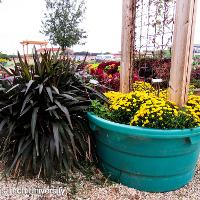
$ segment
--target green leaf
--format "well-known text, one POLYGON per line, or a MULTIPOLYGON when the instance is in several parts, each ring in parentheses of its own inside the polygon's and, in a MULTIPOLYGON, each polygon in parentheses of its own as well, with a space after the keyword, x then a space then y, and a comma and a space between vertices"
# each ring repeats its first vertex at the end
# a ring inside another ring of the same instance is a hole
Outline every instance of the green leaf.
POLYGON ((23 61, 18 51, 18 58, 20 63, 22 74, 22 75, 26 80, 30 80, 31 79, 31 75, 29 71, 29 66, 23 62, 23 61))
POLYGON ((45 154, 44 160, 45 164, 45 169, 44 167, 45 170, 44 175, 45 173, 45 178, 46 176, 48 183, 50 180, 50 178, 52 174, 51 171, 52 173, 52 167, 53 163, 50 162, 50 153, 47 151, 45 154))
POLYGON ((63 160, 62 160, 66 171, 68 171, 69 167, 66 157, 63 157, 63 160))
POLYGON ((58 108, 59 107, 55 105, 55 106, 50 107, 44 111, 50 111, 54 110, 58 108))
POLYGON ((4 126, 8 121, 8 119, 5 119, 1 121, 0 126, 0 130, 1 132, 4 126))
POLYGON ((57 123, 53 123, 53 130, 54 138, 56 149, 57 156, 59 159, 59 133, 58 124, 57 123))
POLYGON ((43 75, 42 74, 41 69, 42 67, 40 62, 39 57, 37 53, 37 51, 35 47, 35 45, 33 49, 34 51, 33 57, 35 62, 35 66, 37 69, 38 74, 39 72, 39 76, 43 75))
POLYGON ((26 109, 25 108, 21 114, 20 112, 20 116, 19 119, 21 117, 29 111, 37 102, 35 102, 31 105, 29 105, 26 109))
POLYGON ((51 139, 50 142, 50 150, 52 158, 54 158, 55 148, 55 144, 54 139, 51 139))
POLYGON ((17 84, 15 85, 6 92, 7 93, 8 93, 19 86, 19 84, 17 84))
POLYGON ((61 94, 60 96, 64 97, 68 100, 72 100, 78 102, 78 100, 70 95, 66 94, 61 94))
POLYGON ((25 137, 22 137, 19 142, 18 149, 17 153, 18 152, 20 152, 22 146, 25 140, 25 137))
POLYGON ((56 99, 55 101, 55 104, 60 108, 65 115, 68 121, 71 128, 73 129, 73 127, 71 121, 70 115, 68 109, 64 106, 61 105, 60 102, 59 103, 56 99))
POLYGON ((20 115, 23 111, 27 103, 30 101, 32 93, 29 93, 24 100, 20 113, 20 115))
POLYGON ((16 102, 13 103, 8 105, 0 109, 0 113, 1 112, 7 108, 9 108, 18 103, 16 102))
MULTIPOLYGON (((78 131, 76 133, 76 137, 78 140, 81 146, 83 151, 86 152, 88 147, 89 148, 90 148, 87 144, 86 140, 88 140, 89 136, 89 129, 87 125, 87 123, 85 123, 83 118, 79 118, 81 119, 76 119, 75 123, 74 127, 75 125, 75 127, 78 131)), ((91 153, 90 151, 89 153, 91 153)))
MULTIPOLYGON (((26 163, 27 163, 27 170, 28 168, 28 163, 26 162, 29 162, 27 161, 31 158, 30 154, 31 155, 32 148, 32 144, 30 144, 26 149, 26 150, 22 152, 22 156, 20 157, 22 157, 21 162, 22 165, 26 163)), ((26 137, 26 139, 24 136, 25 140, 30 140, 31 141, 30 137, 26 137)), ((25 174, 26 176, 26 171, 25 174)))
POLYGON ((11 170, 12 170, 16 163, 19 157, 22 153, 24 151, 25 151, 26 148, 30 145, 31 141, 29 140, 25 141, 25 144, 20 148, 15 157, 11 165, 8 169, 7 173, 9 174, 11 170))
POLYGON ((51 101, 53 104, 53 98, 52 91, 50 87, 46 87, 46 90, 51 101))
POLYGON ((49 112, 52 112, 56 119, 60 119, 59 115, 58 114, 55 110, 53 110, 49 112))
POLYGON ((87 110, 88 108, 88 106, 76 106, 69 108, 69 110, 70 112, 79 111, 87 110))
POLYGON ((25 96, 31 86, 33 84, 34 80, 30 80, 27 85, 27 88, 25 94, 25 96))
POLYGON ((39 143, 38 138, 38 131, 36 129, 35 134, 35 138, 34 136, 35 140, 36 154, 38 157, 40 153, 39 152, 39 146, 38 141, 39 143))
POLYGON ((52 87, 57 94, 60 94, 58 89, 54 86, 52 86, 52 87))
POLYGON ((37 161, 36 148, 33 147, 33 169, 35 173, 36 171, 37 166, 37 162, 36 159, 37 161))
POLYGON ((40 84, 39 87, 39 94, 41 94, 43 90, 43 84, 40 84))
POLYGON ((31 129, 32 137, 34 140, 35 134, 35 132, 37 120, 37 115, 39 108, 40 107, 37 107, 33 109, 32 117, 31 122, 31 129))
POLYGON ((67 132, 70 138, 71 144, 72 144, 73 152, 76 156, 76 147, 74 139, 74 136, 72 132, 66 123, 64 126, 64 128, 67 132))

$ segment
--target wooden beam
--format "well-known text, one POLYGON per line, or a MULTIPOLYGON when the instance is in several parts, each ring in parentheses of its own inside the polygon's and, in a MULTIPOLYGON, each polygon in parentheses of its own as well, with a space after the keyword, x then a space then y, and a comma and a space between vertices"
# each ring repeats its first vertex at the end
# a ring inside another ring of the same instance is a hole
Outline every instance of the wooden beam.
POLYGON ((121 62, 120 81, 120 91, 124 93, 128 93, 130 91, 132 82, 133 59, 134 52, 134 48, 135 20, 136 4, 136 0, 123 0, 122 15, 122 27, 121 46, 121 51, 122 57, 121 62))
POLYGON ((175 27, 173 39, 172 58, 172 64, 170 73, 169 92, 169 100, 173 101, 180 107, 184 106, 187 101, 189 87, 190 79, 192 64, 193 44, 195 24, 197 4, 197 0, 177 0, 176 5, 175 27))
POLYGON ((30 41, 26 40, 21 42, 20 43, 20 44, 25 45, 31 44, 36 45, 46 45, 49 43, 45 41, 30 41))

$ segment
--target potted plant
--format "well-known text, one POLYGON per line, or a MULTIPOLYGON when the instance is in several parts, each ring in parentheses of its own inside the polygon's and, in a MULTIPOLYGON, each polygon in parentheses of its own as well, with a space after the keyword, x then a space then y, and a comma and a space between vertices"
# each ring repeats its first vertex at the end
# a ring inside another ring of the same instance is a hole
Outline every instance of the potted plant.
POLYGON ((172 102, 166 101, 166 91, 162 91, 159 97, 156 96, 156 91, 147 83, 138 82, 134 86, 134 91, 128 94, 124 94, 117 92, 109 92, 105 94, 109 100, 111 104, 106 104, 99 101, 93 101, 91 110, 88 114, 90 125, 96 139, 96 149, 99 159, 99 163, 104 173, 112 179, 125 185, 141 190, 153 192, 163 192, 177 189, 188 183, 192 178, 195 172, 195 167, 199 156, 200 140, 200 108, 200 97, 193 95, 189 96, 188 103, 184 108, 180 109, 172 102))

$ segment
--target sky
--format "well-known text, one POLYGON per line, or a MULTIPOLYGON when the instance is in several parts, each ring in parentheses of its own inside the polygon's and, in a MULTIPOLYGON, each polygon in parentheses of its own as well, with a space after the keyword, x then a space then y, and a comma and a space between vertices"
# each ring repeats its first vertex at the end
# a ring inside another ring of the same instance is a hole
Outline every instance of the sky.
MULTIPOLYGON (((15 54, 18 50, 22 53, 22 45, 20 45, 20 41, 27 40, 36 40, 40 41, 49 40, 44 35, 40 33, 41 27, 41 20, 45 11, 45 0, 2 0, 0 7, 0 52, 11 54, 15 54)), ((83 27, 87 32, 88 37, 84 46, 79 46, 72 47, 74 51, 106 52, 111 52, 116 53, 120 51, 121 45, 121 30, 122 0, 86 0, 87 11, 86 12, 83 27)), ((198 1, 197 21, 196 26, 195 36, 194 43, 200 43, 200 35, 199 37, 200 29, 200 1, 198 1)))

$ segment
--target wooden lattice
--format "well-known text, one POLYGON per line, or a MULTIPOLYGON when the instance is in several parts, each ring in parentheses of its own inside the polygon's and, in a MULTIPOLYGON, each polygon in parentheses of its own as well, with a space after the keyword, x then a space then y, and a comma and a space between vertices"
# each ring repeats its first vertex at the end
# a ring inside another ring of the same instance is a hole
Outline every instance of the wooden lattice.
POLYGON ((143 78, 148 81, 152 78, 161 78, 168 82, 169 76, 171 51, 173 38, 174 22, 176 0, 137 0, 136 3, 135 19, 134 50, 133 49, 134 57, 134 68, 137 72, 141 78, 143 78), (151 74, 148 73, 151 71, 151 74))
MULTIPOLYGON (((166 63, 164 63, 164 59, 171 56, 171 63, 169 87, 169 99, 181 107, 187 102, 187 98, 191 72, 192 55, 195 24, 197 5, 197 0, 123 0, 122 35, 122 54, 120 78, 120 90, 125 93, 130 92, 135 71, 142 68, 145 70, 154 65, 149 66, 150 61, 154 59, 161 62, 155 66, 154 72, 158 79, 161 74, 166 73, 166 70, 161 70, 166 63)), ((153 71, 151 75, 153 77, 153 71)))

